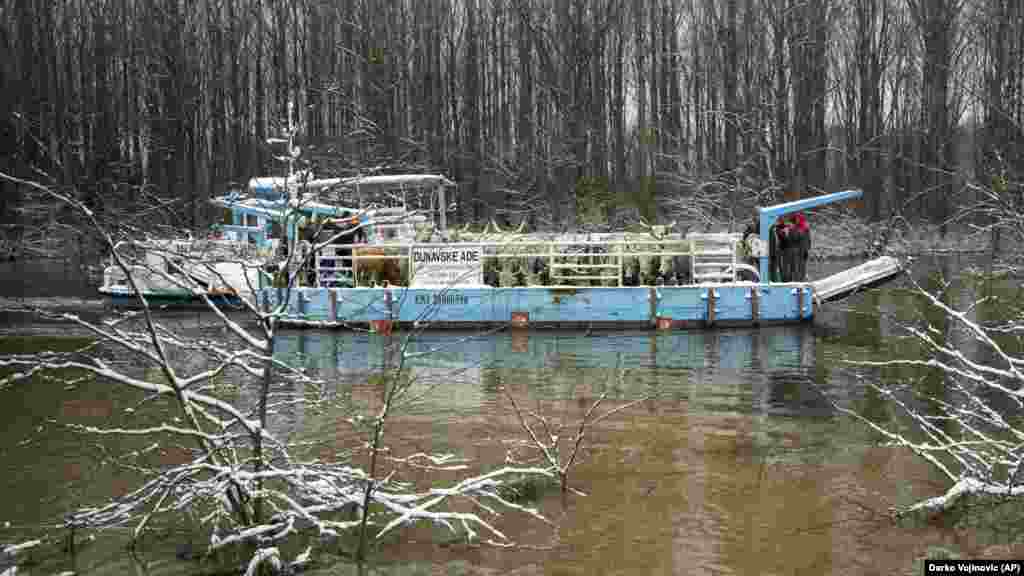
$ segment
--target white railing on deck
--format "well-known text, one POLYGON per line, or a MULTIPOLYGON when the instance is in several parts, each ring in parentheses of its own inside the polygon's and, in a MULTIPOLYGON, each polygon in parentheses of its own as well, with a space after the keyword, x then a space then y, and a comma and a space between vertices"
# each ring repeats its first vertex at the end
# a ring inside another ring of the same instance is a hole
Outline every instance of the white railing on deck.
MULTIPOLYGON (((546 266, 553 286, 571 287, 583 282, 597 281, 609 286, 622 286, 628 260, 642 259, 640 263, 650 265, 649 257, 688 257, 691 262, 691 276, 694 283, 735 281, 739 270, 749 267, 737 261, 737 247, 741 239, 740 234, 688 234, 685 238, 647 239, 603 239, 517 240, 500 242, 414 243, 389 243, 334 245, 326 247, 316 257, 316 276, 319 287, 336 287, 345 284, 346 277, 356 286, 360 260, 375 260, 390 259, 404 261, 410 274, 413 269, 411 258, 412 251, 416 246, 435 248, 445 246, 482 248, 484 261, 490 260, 497 265, 497 272, 513 273, 512 267, 508 266, 510 260, 540 259, 546 266), (368 248, 384 250, 386 254, 356 254, 358 250, 368 248)), ((532 262, 520 262, 521 267, 530 268, 532 262)))
POLYGON ((741 234, 688 234, 687 238, 690 242, 692 275, 695 283, 700 283, 704 281, 717 282, 735 282, 738 269, 737 254, 736 248, 741 239, 741 234))

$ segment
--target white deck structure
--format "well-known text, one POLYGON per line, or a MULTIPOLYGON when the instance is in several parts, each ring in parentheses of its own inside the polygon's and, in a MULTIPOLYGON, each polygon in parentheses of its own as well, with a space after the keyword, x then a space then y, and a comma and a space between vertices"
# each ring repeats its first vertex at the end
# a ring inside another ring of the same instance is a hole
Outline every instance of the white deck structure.
POLYGON ((824 302, 837 299, 859 289, 887 280, 900 273, 903 269, 899 260, 891 256, 883 256, 869 261, 855 267, 811 283, 815 296, 819 301, 824 302))

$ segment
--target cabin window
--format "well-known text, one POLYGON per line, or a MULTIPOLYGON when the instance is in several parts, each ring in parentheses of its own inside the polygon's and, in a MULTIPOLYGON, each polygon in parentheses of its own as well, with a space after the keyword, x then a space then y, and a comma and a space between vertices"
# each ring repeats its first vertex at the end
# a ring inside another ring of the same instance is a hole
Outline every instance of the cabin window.
POLYGON ((245 226, 250 227, 259 227, 258 217, 252 214, 245 214, 245 226))

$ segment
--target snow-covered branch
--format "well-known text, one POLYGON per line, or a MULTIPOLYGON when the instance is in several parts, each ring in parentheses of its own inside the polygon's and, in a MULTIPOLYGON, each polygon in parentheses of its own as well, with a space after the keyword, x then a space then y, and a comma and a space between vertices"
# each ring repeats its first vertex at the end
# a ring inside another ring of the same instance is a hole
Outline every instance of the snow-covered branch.
MULTIPOLYGON (((411 522, 430 522, 505 546, 515 542, 496 522, 502 512, 522 513, 545 522, 540 511, 508 499, 503 490, 529 476, 552 477, 551 468, 513 465, 488 470, 449 452, 437 454, 421 447, 406 455, 388 445, 392 429, 402 427, 395 414, 405 403, 418 401, 439 383, 420 385, 415 375, 406 374, 407 359, 429 360, 429 354, 409 353, 412 334, 400 342, 399 363, 382 371, 383 401, 360 406, 350 399, 333 401, 324 391, 328 383, 279 351, 277 321, 284 312, 283 304, 267 311, 243 298, 243 306, 230 313, 213 302, 197 274, 204 270, 203 281, 228 285, 226 277, 203 256, 172 251, 165 241, 108 230, 82 202, 41 185, 0 174, 0 179, 31 187, 82 212, 105 243, 114 262, 137 299, 141 309, 98 321, 71 313, 48 316, 84 329, 92 343, 72 351, 0 355, 0 391, 16 384, 43 379, 77 385, 88 379, 89 385, 140 392, 141 400, 98 423, 66 415, 50 421, 75 433, 100 439, 100 465, 120 468, 136 482, 123 495, 83 503, 54 525, 82 531, 129 527, 138 539, 162 516, 193 518, 194 530, 211 534, 207 553, 243 543, 258 547, 245 568, 247 574, 286 567, 277 544, 295 540, 309 546, 291 565, 308 564, 313 549, 334 543, 347 530, 359 538, 358 558, 364 558, 366 535, 377 538, 411 522), (218 329, 187 327, 150 306, 138 279, 155 276, 202 300, 218 329), (330 442, 276 429, 276 422, 289 411, 336 419, 337 426, 352 426, 355 437, 331 441, 332 457, 312 457, 310 446, 325 446, 330 442), (161 263, 132 257, 133 247, 165 253, 161 263), (424 486, 424 474, 446 478, 430 478, 424 486)), ((311 256, 289 251, 287 292, 297 286, 299 271, 311 256)), ((336 236, 355 232, 363 223, 341 231, 336 236)))
MULTIPOLYGON (((983 495, 1013 497, 1024 495, 1024 483, 1020 473, 1024 467, 1024 428, 1019 423, 1019 411, 1024 408, 1024 358, 1006 346, 1006 319, 999 320, 999 332, 977 317, 981 300, 968 303, 959 308, 949 304, 947 294, 937 295, 915 285, 923 304, 946 319, 939 328, 926 322, 905 326, 905 331, 922 345, 922 356, 878 361, 854 361, 854 365, 875 370, 891 367, 904 367, 940 380, 940 389, 923 388, 912 383, 906 386, 886 384, 866 375, 861 378, 901 414, 909 425, 901 428, 871 419, 847 407, 837 406, 839 410, 861 421, 893 446, 908 449, 939 471, 951 484, 945 494, 922 501, 905 508, 903 512, 942 512, 967 495, 983 495)), ((1016 326, 1024 325, 1024 317, 1013 316, 1009 322, 1016 326)), ((925 314, 925 318, 935 318, 934 314, 925 314)))

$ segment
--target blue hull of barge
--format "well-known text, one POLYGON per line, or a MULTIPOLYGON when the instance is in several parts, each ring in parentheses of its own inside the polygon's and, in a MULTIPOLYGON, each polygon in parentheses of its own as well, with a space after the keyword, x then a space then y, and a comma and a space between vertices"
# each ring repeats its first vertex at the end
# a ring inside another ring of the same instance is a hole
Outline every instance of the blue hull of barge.
POLYGON ((295 326, 324 327, 357 327, 387 322, 391 325, 445 328, 506 325, 545 328, 603 328, 649 327, 663 329, 723 326, 749 326, 810 321, 813 317, 813 289, 809 283, 760 284, 728 284, 649 287, 590 287, 568 288, 546 287, 358 288, 351 289, 301 288, 288 291, 281 289, 263 289, 258 297, 265 310, 275 307, 287 297, 288 303, 284 323, 295 326))

